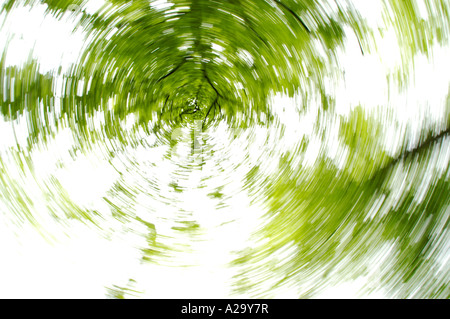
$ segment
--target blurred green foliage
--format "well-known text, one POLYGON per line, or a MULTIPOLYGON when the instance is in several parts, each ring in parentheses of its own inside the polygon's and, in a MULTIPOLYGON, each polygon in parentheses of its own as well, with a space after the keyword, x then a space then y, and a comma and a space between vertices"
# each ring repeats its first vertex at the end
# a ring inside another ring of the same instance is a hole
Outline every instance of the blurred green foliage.
MULTIPOLYGON (((160 9, 150 6, 148 1, 115 1, 108 1, 98 12, 91 14, 81 10, 78 28, 89 34, 89 41, 79 60, 63 78, 63 92, 55 92, 55 75, 40 73, 38 61, 30 59, 24 66, 6 66, 4 55, 1 60, 0 97, 2 115, 9 121, 25 114, 30 124, 29 141, 31 146, 51 133, 50 121, 57 125, 65 116, 81 136, 89 137, 89 119, 98 111, 103 111, 105 136, 127 143, 119 122, 131 114, 137 115, 139 125, 146 127, 152 120, 156 131, 168 123, 173 129, 186 122, 201 120, 205 126, 222 119, 235 127, 249 127, 260 123, 270 124, 274 117, 268 101, 273 94, 282 92, 292 97, 297 93, 308 94, 312 87, 320 93, 321 112, 333 113, 333 98, 327 95, 322 81, 334 59, 333 52, 345 42, 345 27, 351 28, 357 36, 362 54, 370 51, 372 32, 353 8, 337 7, 337 13, 329 16, 319 0, 266 0, 172 0, 170 8, 160 9), (52 113, 56 99, 60 99, 61 110, 59 114, 52 113)), ((439 173, 433 152, 440 151, 449 129, 436 136, 431 134, 412 149, 405 149, 395 157, 388 155, 381 143, 383 127, 360 106, 354 109, 348 118, 340 118, 339 140, 348 151, 344 169, 339 169, 326 157, 319 158, 311 169, 292 165, 299 154, 288 154, 280 160, 279 170, 263 179, 260 167, 253 167, 246 176, 250 190, 265 195, 269 221, 254 237, 265 240, 263 245, 242 250, 233 265, 242 267, 237 283, 238 289, 246 292, 258 291, 257 274, 268 271, 279 275, 267 292, 295 279, 301 286, 313 272, 325 278, 334 272, 342 271, 341 261, 357 266, 381 242, 396 244, 400 251, 393 262, 382 271, 381 283, 388 287, 394 282, 398 297, 450 297, 448 283, 428 268, 435 246, 443 247, 438 237, 448 230, 449 185, 448 166, 439 173), (295 249, 283 260, 270 259, 287 246, 295 249), (425 192, 421 183, 431 171, 435 173, 425 192), (418 281, 425 295, 415 289, 418 281)), ((428 54, 430 46, 447 42, 450 17, 446 1, 431 1, 424 5, 435 15, 425 22, 413 2, 392 0, 385 3, 392 10, 391 21, 398 35, 405 65, 411 62, 411 57, 419 53, 428 54)), ((142 251, 144 261, 150 261, 169 247, 158 241, 154 224, 147 223, 149 248, 142 251)), ((47 0, 48 13, 58 17, 75 5, 83 6, 83 1, 59 1, 47 0)), ((95 212, 87 212, 75 205, 67 208, 69 217, 94 221, 95 212)), ((193 220, 172 228, 180 232, 197 232, 199 226, 193 220)), ((15 188, 14 181, 8 179, 5 165, 1 162, 2 187, 15 188)), ((117 218, 129 218, 120 206, 105 198, 117 218)), ((128 191, 118 183, 111 192, 115 197, 128 191)), ((365 275, 368 269, 356 267, 348 276, 365 275)), ((116 287, 110 294, 121 299, 126 288, 116 287)), ((17 2, 7 0, 2 9, 9 12, 17 2)), ((16 201, 26 201, 26 196, 16 189, 16 201)), ((222 199, 223 193, 217 189, 210 197, 222 199)), ((175 182, 170 186, 177 192, 183 191, 175 182)))

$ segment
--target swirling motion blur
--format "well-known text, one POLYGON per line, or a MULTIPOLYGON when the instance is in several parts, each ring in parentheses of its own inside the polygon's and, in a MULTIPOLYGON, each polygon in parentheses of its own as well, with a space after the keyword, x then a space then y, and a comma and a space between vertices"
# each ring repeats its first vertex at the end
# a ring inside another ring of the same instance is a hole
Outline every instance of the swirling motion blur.
POLYGON ((330 297, 450 298, 449 237, 450 81, 449 42, 450 4, 446 1, 373 1, 257 0, 158 0, 154 1, 6 0, 1 6, 1 30, 0 209, 1 253, 0 280, 5 296, 67 296, 127 298, 146 297, 280 297, 303 298, 330 297))

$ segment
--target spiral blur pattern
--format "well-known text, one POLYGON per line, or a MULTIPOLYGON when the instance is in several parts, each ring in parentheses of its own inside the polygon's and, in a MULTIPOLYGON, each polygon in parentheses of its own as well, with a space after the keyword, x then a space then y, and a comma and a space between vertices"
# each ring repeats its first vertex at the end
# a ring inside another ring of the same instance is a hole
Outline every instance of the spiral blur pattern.
POLYGON ((5 0, 1 3, 0 152, 0 297, 165 298, 217 298, 240 297, 265 298, 449 298, 450 136, 450 3, 445 0, 420 1, 284 0, 68 0, 5 0))

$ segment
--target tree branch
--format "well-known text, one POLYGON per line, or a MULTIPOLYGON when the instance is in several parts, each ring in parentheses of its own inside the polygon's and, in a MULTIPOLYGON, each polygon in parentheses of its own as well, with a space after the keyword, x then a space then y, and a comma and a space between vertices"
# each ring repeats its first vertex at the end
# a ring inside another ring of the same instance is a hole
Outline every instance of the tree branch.
POLYGON ((229 2, 236 6, 238 9, 241 16, 245 23, 252 32, 263 42, 265 46, 269 47, 267 41, 262 38, 258 32, 254 29, 253 24, 249 19, 248 17, 242 9, 241 1, 239 0, 229 0, 229 2))
POLYGON ((218 98, 218 97, 217 95, 215 99, 209 108, 206 115, 205 116, 205 117, 202 124, 202 128, 203 130, 205 125, 206 119, 207 119, 212 108, 212 107, 216 105, 218 98))
POLYGON ((170 94, 168 94, 166 98, 162 108, 161 107, 160 117, 162 117, 163 111, 164 110, 165 110, 167 102, 170 96, 170 94))
POLYGON ((302 25, 305 30, 309 33, 311 32, 310 30, 298 15, 291 9, 283 3, 278 0, 274 0, 274 1, 277 5, 281 7, 286 11, 287 11, 294 16, 295 19, 302 25))
POLYGON ((217 96, 223 97, 221 95, 212 83, 209 78, 206 72, 206 69, 204 68, 202 68, 203 73, 204 77, 207 81, 208 83, 213 89, 216 92, 217 96))
POLYGON ((356 33, 355 31, 355 34, 361 51, 362 55, 364 55, 364 52, 360 41, 359 37, 356 33))
POLYGON ((178 70, 186 61, 186 58, 183 58, 182 62, 180 63, 173 69, 167 74, 158 79, 156 83, 158 83, 164 79, 168 77, 178 70))
POLYGON ((450 135, 450 127, 448 127, 437 135, 429 137, 424 141, 411 150, 402 152, 400 155, 393 159, 385 166, 376 171, 370 179, 371 180, 375 179, 376 176, 383 175, 401 161, 407 158, 416 156, 420 153, 424 151, 429 147, 434 145, 446 137, 450 135))

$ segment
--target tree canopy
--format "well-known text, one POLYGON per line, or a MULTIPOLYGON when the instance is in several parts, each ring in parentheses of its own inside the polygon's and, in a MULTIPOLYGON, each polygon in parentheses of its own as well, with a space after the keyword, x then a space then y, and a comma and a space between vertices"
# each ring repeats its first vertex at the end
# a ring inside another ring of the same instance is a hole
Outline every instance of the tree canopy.
MULTIPOLYGON (((415 61, 419 55, 432 61, 434 48, 448 47, 450 8, 446 1, 433 0, 420 7, 417 1, 380 1, 381 14, 375 27, 353 1, 283 0, 240 0, 102 1, 98 8, 90 10, 87 1, 33 0, 18 1, 8 0, 1 6, 5 21, 17 9, 44 6, 46 16, 60 20, 72 16, 73 32, 83 34, 84 42, 76 61, 66 70, 41 71, 39 58, 31 51, 29 59, 21 65, 7 64, 8 48, 14 37, 7 38, 1 58, 0 98, 3 121, 15 125, 26 122, 26 144, 2 148, 0 196, 6 204, 1 213, 15 212, 20 220, 28 220, 45 234, 45 223, 38 213, 25 181, 35 179, 50 216, 62 224, 75 219, 97 228, 105 237, 112 236, 111 229, 102 225, 108 217, 119 221, 131 229, 139 228, 146 244, 141 248, 141 262, 163 264, 190 249, 209 229, 195 218, 195 212, 211 201, 211 219, 222 220, 213 213, 234 205, 233 198, 245 193, 251 206, 259 210, 262 223, 255 230, 247 229, 251 244, 233 250, 228 266, 237 271, 232 282, 237 295, 275 297, 291 286, 297 297, 313 297, 325 287, 361 276, 377 282, 392 297, 449 298, 450 292, 448 282, 450 268, 441 260, 448 258, 449 156, 450 108, 448 90, 443 105, 429 105, 425 107, 439 109, 438 120, 423 119, 423 123, 399 123, 392 113, 398 106, 386 96, 386 105, 376 105, 381 116, 361 103, 344 115, 337 110, 341 103, 335 89, 346 77, 341 57, 353 39, 360 59, 369 59, 377 54, 381 40, 392 30, 401 61, 385 76, 391 91, 400 94, 414 81, 415 61), (70 130, 74 143, 68 151, 74 161, 83 154, 95 154, 117 174, 99 199, 110 213, 76 200, 56 173, 37 178, 36 154, 56 143, 56 138, 66 127, 70 130), (187 205, 181 197, 194 189, 205 190, 207 196, 194 207, 187 205), (200 174, 196 186, 187 186, 187 178, 193 174, 200 174), (371 259, 382 266, 375 275, 370 269, 371 259), (184 146, 192 150, 187 157, 176 155, 184 146), (280 119, 292 103, 289 121, 280 119), (314 148, 318 150, 312 164, 307 159, 314 148), (291 102, 272 102, 280 95, 291 102), (201 161, 193 160, 200 148, 201 161), (142 204, 142 196, 152 204, 142 204)), ((116 286, 108 290, 112 297, 132 296, 129 288, 116 286)), ((366 74, 358 74, 363 80, 371 77, 366 74)), ((365 287, 366 294, 377 287, 365 287)), ((130 276, 131 287, 137 282, 130 276)))

